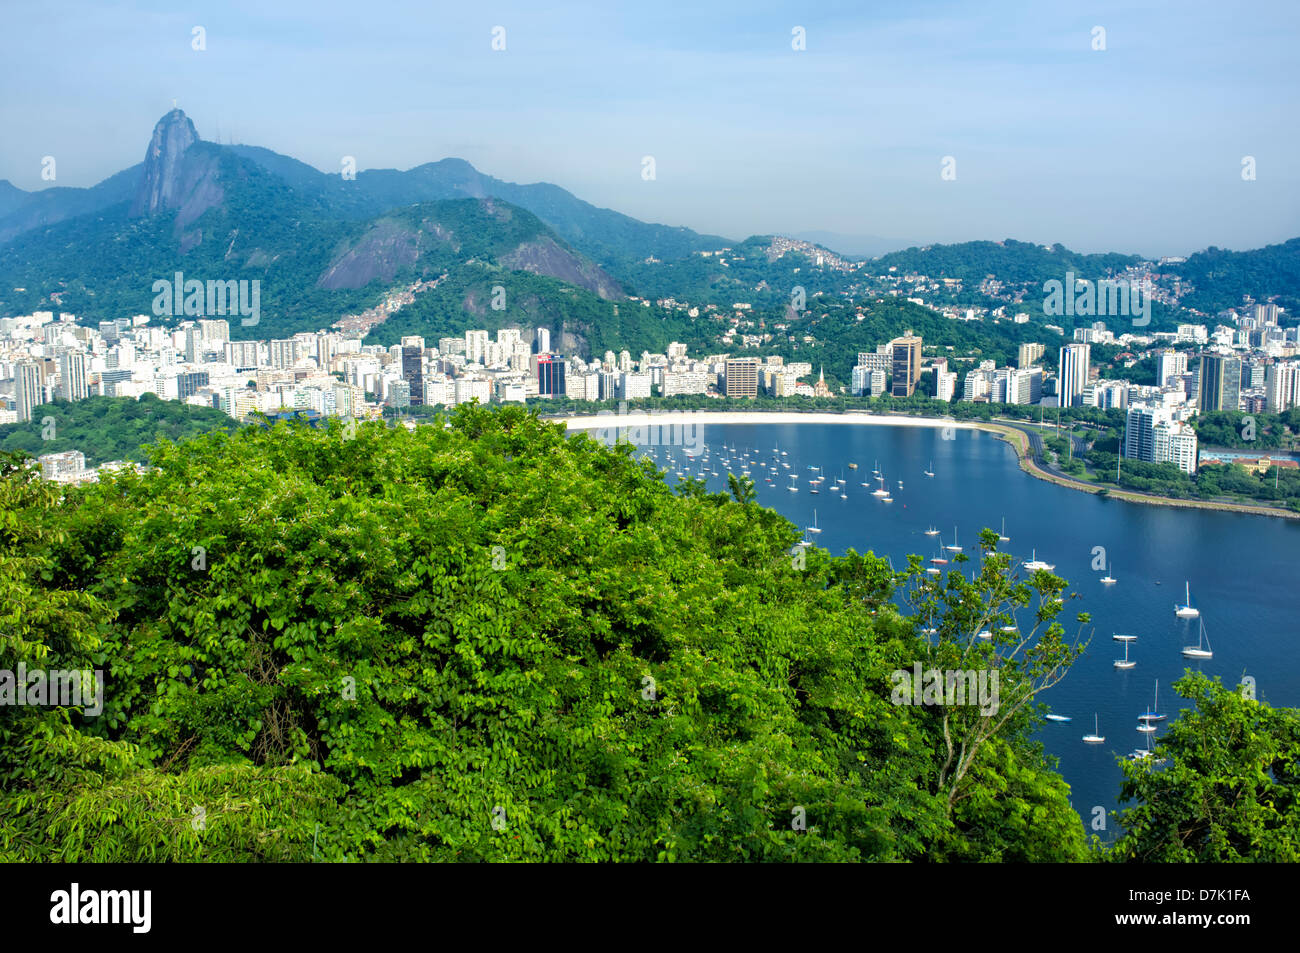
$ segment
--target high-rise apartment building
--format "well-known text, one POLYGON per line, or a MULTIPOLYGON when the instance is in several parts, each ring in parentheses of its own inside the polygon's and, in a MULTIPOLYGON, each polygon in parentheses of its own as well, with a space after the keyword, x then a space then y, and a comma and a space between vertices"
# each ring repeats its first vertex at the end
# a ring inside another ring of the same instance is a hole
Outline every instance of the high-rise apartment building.
POLYGON ((195 326, 184 329, 184 358, 187 363, 198 363, 204 354, 205 348, 202 328, 195 326))
POLYGON ((210 382, 209 372, 186 372, 177 375, 177 399, 183 400, 195 394, 200 388, 208 386, 210 382))
POLYGON ((230 364, 237 369, 250 369, 259 366, 259 343, 255 341, 224 342, 223 347, 225 362, 230 364))
POLYGON ((17 364, 15 387, 17 422, 32 420, 34 409, 44 402, 42 374, 40 366, 33 363, 17 364))
POLYGON ((1187 353, 1178 351, 1169 351, 1161 354, 1158 362, 1157 385, 1163 388, 1178 380, 1187 373, 1187 353))
POLYGON ((1131 405, 1127 413, 1123 452, 1123 457, 1149 462, 1155 462, 1155 426, 1170 419, 1167 409, 1159 405, 1142 403, 1131 405))
POLYGON ((1155 403, 1141 403, 1130 406, 1127 417, 1123 450, 1123 457, 1154 463, 1172 462, 1185 472, 1192 474, 1196 473, 1197 457, 1197 438, 1194 430, 1185 422, 1173 418, 1170 408, 1155 403))
POLYGON ((64 399, 71 401, 78 401, 86 398, 89 394, 87 375, 87 366, 85 354, 78 352, 65 352, 60 358, 60 372, 61 388, 64 399))
POLYGON ((921 359, 922 339, 908 330, 905 335, 890 342, 891 360, 891 394, 896 397, 908 397, 913 394, 921 373, 921 359))
POLYGON ((204 341, 216 344, 223 344, 229 340, 229 321, 222 319, 199 319, 198 324, 204 341))
POLYGON ((1040 367, 1025 366, 1017 369, 1010 369, 1007 376, 1007 392, 1005 398, 1005 402, 1013 404, 1030 405, 1038 404, 1042 398, 1043 373, 1040 367))
POLYGON ((1254 307, 1254 316, 1256 321, 1263 325, 1270 326, 1277 326, 1281 310, 1277 304, 1256 304, 1254 307))
POLYGON ((1241 363, 1239 359, 1220 355, 1205 354, 1201 356, 1198 386, 1198 406, 1202 412, 1213 411, 1234 411, 1239 408, 1241 383, 1241 363))
POLYGON ((1300 363, 1292 362, 1275 362, 1266 367, 1264 384, 1267 413, 1279 413, 1300 405, 1300 363))
POLYGON ((1172 462, 1181 470, 1189 474, 1195 474, 1197 467, 1197 436, 1191 426, 1181 421, 1170 421, 1157 424, 1154 428, 1154 452, 1155 462, 1172 462))
POLYGON ((297 363, 298 343, 295 339, 285 339, 281 340, 271 340, 268 345, 269 361, 273 368, 291 368, 297 363))
POLYGON ((756 398, 758 393, 759 363, 756 359, 747 358, 743 359, 728 359, 725 364, 725 396, 730 397, 741 397, 756 398))
POLYGON ((329 369, 332 362, 338 353, 338 347, 339 339, 338 335, 328 332, 318 332, 315 337, 318 366, 322 369, 329 369))
POLYGON ((485 330, 470 330, 465 333, 465 355, 468 363, 485 363, 487 348, 490 341, 489 332, 485 330))
POLYGON ((651 396, 651 375, 643 373, 626 373, 620 372, 619 395, 620 399, 630 399, 647 398, 651 396))
POLYGON ((539 355, 537 363, 539 396, 544 397, 562 397, 566 394, 565 381, 565 364, 564 359, 556 355, 548 354, 539 355))
POLYGON ((1023 369, 1031 367, 1036 365, 1041 357, 1045 355, 1045 345, 1040 343, 1024 343, 1019 346, 1017 367, 1023 369))
POLYGON ((941 371, 936 374, 936 396, 938 400, 950 402, 955 394, 958 377, 957 372, 941 371))
POLYGON ((1084 390, 1088 383, 1090 364, 1090 345, 1086 343, 1070 343, 1060 349, 1058 394, 1059 406, 1064 407, 1078 406, 1081 402, 1084 390))
POLYGON ((421 406, 425 404, 425 394, 423 364, 423 348, 413 345, 404 345, 401 349, 401 376, 408 384, 408 398, 410 406, 421 406))

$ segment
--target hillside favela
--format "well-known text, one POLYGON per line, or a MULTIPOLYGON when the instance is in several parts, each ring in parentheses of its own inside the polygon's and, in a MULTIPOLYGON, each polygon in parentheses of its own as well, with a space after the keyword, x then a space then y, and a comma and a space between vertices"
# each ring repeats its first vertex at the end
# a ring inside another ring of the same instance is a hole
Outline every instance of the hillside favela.
MULTIPOLYGON (((980 869, 1020 891, 1043 881, 1016 864, 1046 865, 1089 909, 1079 928, 1194 927, 1240 936, 1269 912, 1270 865, 1300 861, 1300 549, 1300 181, 1294 176, 1297 12, 1280 3, 1228 22, 1216 8, 1049 8, 1001 1, 982 8, 925 3, 910 11, 715 7, 440 10, 395 3, 347 12, 296 4, 292 18, 244 4, 202 15, 147 3, 83 15, 70 3, 15 14, 1 46, 13 86, 0 162, 0 861, 32 897, 32 923, 167 933, 182 915, 184 891, 239 889, 225 863, 888 863, 905 865, 872 887, 911 910, 926 886, 909 871, 980 869), (47 86, 20 78, 53 46, 78 54, 71 78, 47 86), (142 888, 110 897, 118 864, 199 864, 162 877, 131 867, 142 888), (1084 138, 1049 116, 1116 116, 1084 138)), ((350 889, 373 891, 384 881, 332 866, 350 889)))

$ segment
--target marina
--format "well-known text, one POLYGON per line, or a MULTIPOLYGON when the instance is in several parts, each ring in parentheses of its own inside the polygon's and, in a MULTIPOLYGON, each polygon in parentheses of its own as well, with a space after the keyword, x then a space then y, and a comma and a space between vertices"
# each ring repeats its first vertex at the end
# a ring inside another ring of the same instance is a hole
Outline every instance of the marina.
MULTIPOLYGON (((712 450, 725 442, 733 471, 752 465, 756 472, 794 477, 771 484, 756 479, 757 502, 775 509, 796 525, 821 529, 807 538, 834 553, 871 551, 901 567, 909 554, 919 554, 929 577, 961 568, 959 556, 978 566, 980 546, 970 544, 984 528, 1015 540, 998 540, 1023 579, 1041 567, 1065 579, 1077 597, 1058 618, 1068 633, 1091 644, 1064 679, 1041 697, 1053 712, 1152 728, 1136 749, 1115 729, 1109 741, 1086 741, 1046 723, 1038 736, 1072 787, 1072 804, 1085 815, 1094 804, 1115 810, 1121 777, 1117 761, 1154 744, 1185 702, 1171 688, 1187 667, 1236 683, 1244 673, 1257 677, 1260 696, 1276 705, 1300 704, 1300 661, 1289 646, 1299 576, 1293 556, 1300 543, 1300 526, 1288 521, 1210 510, 1174 510, 1088 496, 1021 473, 1012 449, 988 434, 967 428, 944 440, 937 428, 846 426, 802 422, 796 425, 711 425, 701 428, 702 441, 712 450), (794 492, 800 471, 817 480, 819 473, 864 473, 863 481, 827 481, 811 487, 835 485, 833 521, 815 516, 816 500, 794 492), (1122 585, 1093 567, 1096 546, 1102 546, 1126 566, 1122 585), (1208 645, 1215 631, 1231 631, 1231 638, 1208 645), (773 439, 782 447, 781 465, 773 462, 773 439), (1092 621, 1081 627, 1074 616, 1088 611, 1092 621), (1171 606, 1195 610, 1195 617, 1170 611, 1171 606), (1207 656, 1186 656, 1184 649, 1204 650, 1207 656)), ((671 471, 668 460, 683 461, 682 448, 658 447, 641 451, 671 471)), ((726 469, 707 481, 711 491, 726 492, 726 469)))

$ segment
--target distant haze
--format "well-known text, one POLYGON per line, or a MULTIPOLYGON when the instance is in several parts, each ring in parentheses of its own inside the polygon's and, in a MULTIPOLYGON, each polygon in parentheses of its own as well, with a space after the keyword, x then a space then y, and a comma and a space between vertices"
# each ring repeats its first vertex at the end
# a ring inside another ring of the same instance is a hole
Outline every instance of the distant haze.
POLYGON ((359 168, 404 168, 453 155, 510 182, 553 181, 588 201, 646 220, 739 238, 752 234, 812 235, 846 254, 875 254, 909 244, 1007 238, 1148 255, 1186 254, 1207 246, 1248 249, 1300 235, 1296 52, 1300 45, 1300 5, 1291 0, 1249 4, 1095 2, 819 2, 457 4, 377 2, 350 4, 235 2, 186 8, 152 0, 126 4, 52 1, 6 7, 0 43, 0 177, 24 189, 91 185, 143 159, 141 145, 175 98, 204 138, 265 146, 334 173, 349 155, 359 168), (56 158, 56 182, 40 178, 45 156, 56 158), (946 155, 955 158, 955 180, 939 176, 946 155), (803 27, 807 49, 792 50, 793 28, 803 27), (1241 178, 1245 156, 1254 158, 1255 181, 1241 178), (491 49, 496 26, 504 27, 505 50, 491 49), (1104 27, 1106 50, 1093 50, 1096 26, 1104 27), (642 178, 646 156, 654 158, 654 180, 642 178), (194 50, 196 26, 207 48, 194 50))

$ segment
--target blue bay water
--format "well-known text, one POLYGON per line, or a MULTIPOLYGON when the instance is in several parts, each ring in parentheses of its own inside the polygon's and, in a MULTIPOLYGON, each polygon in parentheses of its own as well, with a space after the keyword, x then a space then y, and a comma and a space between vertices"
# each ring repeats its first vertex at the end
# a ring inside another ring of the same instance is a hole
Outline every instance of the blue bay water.
MULTIPOLYGON (((1048 723, 1038 735, 1072 789, 1072 805, 1089 821, 1095 806, 1116 810, 1122 776, 1115 759, 1146 745, 1136 717, 1150 708, 1156 679, 1160 680, 1159 710, 1170 715, 1153 742, 1187 702, 1174 694, 1171 684, 1190 666, 1236 686, 1246 674, 1256 679, 1258 696, 1276 706, 1300 707, 1300 652, 1295 611, 1300 602, 1300 521, 1127 503, 1059 487, 1021 472, 1013 449, 989 433, 961 430, 945 441, 939 429, 838 424, 704 425, 702 439, 709 449, 710 490, 725 491, 727 470, 718 449, 735 445, 730 469, 739 474, 746 449, 752 462, 770 462, 777 445, 790 465, 767 483, 768 470, 752 467, 759 503, 773 508, 802 528, 816 522, 823 532, 805 537, 838 555, 850 548, 892 558, 895 568, 905 567, 907 554, 935 555, 939 541, 923 532, 934 525, 949 544, 955 531, 975 567, 977 531, 1006 525, 1007 541, 999 548, 1025 561, 1036 551, 1078 595, 1060 616, 1068 634, 1078 631, 1077 612, 1090 612, 1091 645, 1062 681, 1039 698, 1055 713, 1072 717, 1071 723, 1048 723), (1212 660, 1184 660, 1180 648, 1197 642, 1198 621, 1176 618, 1173 606, 1182 599, 1186 580, 1212 645, 1212 660), (1123 672, 1112 665, 1124 652, 1113 633, 1137 635, 1129 651, 1137 667, 1123 672), (885 504, 870 493, 878 485, 871 474, 877 460, 894 502, 885 504), (1100 582, 1107 572, 1095 570, 1096 547, 1103 547, 1115 585, 1100 582), (810 466, 821 467, 826 480, 817 496, 809 493, 810 466), (1091 732, 1096 711, 1105 744, 1087 746, 1080 737, 1091 732), (847 501, 828 489, 839 477, 846 479, 847 501), (799 493, 788 492, 790 474, 797 474, 799 493), (933 460, 933 479, 923 475, 933 460)), ((684 459, 683 447, 658 448, 658 461, 684 459)))

